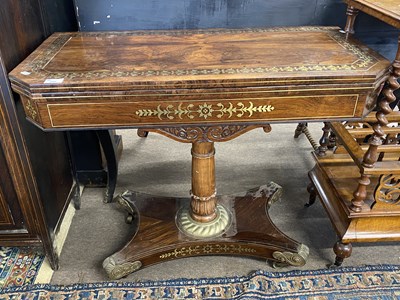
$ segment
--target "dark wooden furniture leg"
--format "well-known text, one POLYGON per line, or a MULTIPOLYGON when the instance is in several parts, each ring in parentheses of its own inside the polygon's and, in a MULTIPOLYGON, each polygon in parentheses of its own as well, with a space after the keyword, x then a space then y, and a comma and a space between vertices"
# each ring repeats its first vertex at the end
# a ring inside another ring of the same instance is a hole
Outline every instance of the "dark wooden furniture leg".
POLYGON ((295 131, 294 136, 294 138, 298 138, 304 131, 305 127, 307 127, 307 123, 298 123, 298 124, 295 131))
POLYGON ((330 267, 337 267, 341 266, 345 258, 347 258, 351 256, 352 251, 352 247, 351 243, 344 243, 340 241, 339 241, 337 242, 336 242, 333 248, 334 252, 336 255, 335 261, 334 264, 329 266, 330 267))
POLYGON ((311 183, 313 182, 309 183, 307 187, 307 191, 308 191, 310 195, 309 198, 309 202, 305 204, 305 207, 309 207, 313 205, 315 203, 317 195, 317 192, 315 187, 313 183, 311 183))
POLYGON ((324 122, 324 126, 322 130, 323 130, 323 134, 319 142, 320 145, 316 151, 316 154, 319 156, 325 156, 326 154, 327 149, 328 151, 329 139, 330 129, 329 124, 328 122, 324 122))
POLYGON ((74 158, 74 152, 71 147, 72 147, 71 136, 69 131, 67 131, 66 134, 67 142, 69 149, 69 153, 71 161, 71 169, 75 183, 74 188, 73 195, 73 199, 72 199, 75 209, 79 210, 81 207, 81 194, 76 167, 74 163, 75 159, 74 158))
POLYGON ((348 38, 355 33, 354 28, 355 21, 357 16, 359 12, 359 10, 350 5, 347 7, 346 16, 347 14, 347 19, 345 27, 343 31, 346 35, 346 38, 348 38))
POLYGON ((144 130, 146 129, 139 129, 137 130, 137 134, 139 137, 146 138, 148 136, 149 132, 149 131, 144 130))
POLYGON ((312 136, 308 128, 308 123, 299 123, 295 131, 294 138, 298 138, 303 132, 314 149, 315 151, 319 146, 312 136))
POLYGON ((115 144, 113 140, 113 136, 111 135, 109 130, 96 130, 97 135, 101 146, 103 150, 107 165, 107 183, 106 190, 104 196, 104 203, 108 203, 112 202, 116 186, 118 171, 118 166, 116 153, 115 144))

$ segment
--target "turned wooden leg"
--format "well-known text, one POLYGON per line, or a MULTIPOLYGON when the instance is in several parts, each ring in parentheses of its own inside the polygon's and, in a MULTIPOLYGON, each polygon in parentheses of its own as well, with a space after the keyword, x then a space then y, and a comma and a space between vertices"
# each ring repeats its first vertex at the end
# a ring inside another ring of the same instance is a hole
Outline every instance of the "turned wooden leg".
POLYGON ((312 146, 314 150, 317 150, 319 146, 312 136, 308 128, 308 123, 299 123, 295 131, 294 138, 298 138, 303 132, 312 146))
POLYGON ((333 266, 339 267, 340 266, 341 266, 345 258, 347 258, 351 256, 352 250, 352 245, 349 243, 342 243, 341 241, 337 241, 339 242, 336 242, 333 248, 334 252, 336 255, 335 261, 333 266))
POLYGON ((350 37, 349 36, 355 34, 354 27, 355 20, 358 14, 359 10, 351 6, 348 6, 346 11, 347 19, 345 27, 344 32, 346 35, 346 39, 350 37))
MULTIPOLYGON (((71 134, 72 133, 68 131, 67 130, 66 135, 68 142, 69 152, 70 158, 72 163, 71 164, 72 173, 74 180, 74 184, 73 189, 74 187, 73 193, 73 197, 72 199, 74 206, 75 209, 78 210, 81 208, 81 193, 80 188, 75 162, 74 152, 72 148, 71 134)), ((58 267, 58 262, 57 264, 57 269, 58 267)))
POLYGON ((113 199, 117 181, 118 170, 118 166, 116 154, 115 144, 109 130, 95 130, 102 148, 106 160, 107 168, 107 184, 104 199, 104 203, 111 203, 113 199))
POLYGON ((351 204, 350 209, 354 211, 355 212, 361 212, 364 205, 364 200, 366 199, 367 193, 367 188, 370 183, 370 175, 362 174, 362 175, 358 182, 358 186, 354 193, 353 194, 354 197, 351 204))
POLYGON ((336 144, 336 134, 332 131, 331 130, 328 141, 328 145, 327 146, 329 150, 331 150, 335 148, 336 144))
POLYGON ((305 127, 307 127, 307 123, 298 123, 297 127, 294 134, 294 138, 298 138, 303 132, 305 127))
POLYGON ((317 192, 315 187, 313 183, 309 183, 307 187, 307 191, 308 191, 310 195, 309 198, 309 202, 305 204, 305 207, 309 207, 315 203, 317 195, 317 192))
POLYGON ((324 127, 322 128, 323 132, 323 134, 319 142, 320 144, 320 145, 317 150, 316 153, 318 156, 325 156, 328 149, 329 138, 330 128, 328 123, 326 122, 324 122, 324 127))
POLYGON ((139 137, 146 138, 148 136, 149 132, 149 131, 144 130, 146 129, 139 129, 137 130, 137 134, 139 137))

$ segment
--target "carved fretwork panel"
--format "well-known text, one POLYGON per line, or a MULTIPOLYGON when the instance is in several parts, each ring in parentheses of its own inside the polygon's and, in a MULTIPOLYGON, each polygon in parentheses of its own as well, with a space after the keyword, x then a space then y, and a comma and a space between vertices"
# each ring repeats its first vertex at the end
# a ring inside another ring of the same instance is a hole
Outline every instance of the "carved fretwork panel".
POLYGON ((228 141, 237 137, 253 129, 262 127, 265 132, 267 133, 271 131, 271 127, 268 123, 263 125, 230 125, 208 126, 197 126, 171 127, 155 129, 144 129, 140 132, 146 131, 158 133, 177 141, 185 143, 202 142, 221 142, 228 141))
POLYGON ((375 191, 375 200, 378 202, 382 202, 387 204, 400 205, 400 175, 387 174, 383 174, 380 178, 379 182, 375 191))

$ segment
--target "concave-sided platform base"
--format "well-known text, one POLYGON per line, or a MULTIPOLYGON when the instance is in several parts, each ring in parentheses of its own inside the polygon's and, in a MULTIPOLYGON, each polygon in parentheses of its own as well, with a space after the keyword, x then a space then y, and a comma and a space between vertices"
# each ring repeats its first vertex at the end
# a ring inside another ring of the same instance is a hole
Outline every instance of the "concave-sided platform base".
POLYGON ((128 211, 128 219, 138 228, 133 237, 124 248, 104 260, 103 265, 110 279, 119 279, 143 267, 173 259, 204 255, 230 255, 247 256, 271 260, 277 266, 291 265, 296 266, 304 266, 309 252, 306 246, 295 241, 283 234, 272 222, 268 214, 268 209, 272 203, 279 199, 281 195, 281 186, 271 182, 254 190, 249 190, 245 196, 218 196, 218 204, 223 206, 231 215, 230 223, 226 229, 220 236, 208 238, 193 238, 178 230, 176 217, 178 211, 189 209, 190 199, 180 198, 156 198, 149 195, 128 191, 116 197, 115 201, 128 211))

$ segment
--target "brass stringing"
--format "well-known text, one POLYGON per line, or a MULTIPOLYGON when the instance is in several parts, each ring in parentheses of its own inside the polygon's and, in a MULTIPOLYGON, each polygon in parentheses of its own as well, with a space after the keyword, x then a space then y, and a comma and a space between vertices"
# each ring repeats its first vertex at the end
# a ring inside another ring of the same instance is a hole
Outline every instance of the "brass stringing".
POLYGON ((243 247, 239 245, 232 245, 217 244, 213 245, 209 245, 195 246, 183 247, 179 249, 174 249, 174 251, 170 252, 160 255, 160 259, 166 259, 170 257, 174 257, 177 258, 181 257, 198 255, 203 254, 215 254, 222 253, 220 254, 231 253, 255 253, 256 251, 255 249, 248 247, 243 247))
POLYGON ((246 105, 241 102, 237 103, 235 106, 229 102, 229 106, 219 103, 215 105, 206 103, 198 105, 190 104, 185 106, 181 103, 176 107, 173 105, 168 105, 163 108, 162 105, 158 105, 156 109, 140 109, 135 112, 139 117, 152 117, 154 116, 161 120, 165 118, 172 120, 176 118, 182 119, 184 116, 190 119, 193 119, 197 117, 206 119, 209 117, 213 118, 215 113, 217 118, 221 118, 225 116, 230 119, 233 116, 240 118, 247 114, 250 118, 255 112, 264 113, 274 111, 273 105, 265 105, 255 106, 251 101, 246 105))

